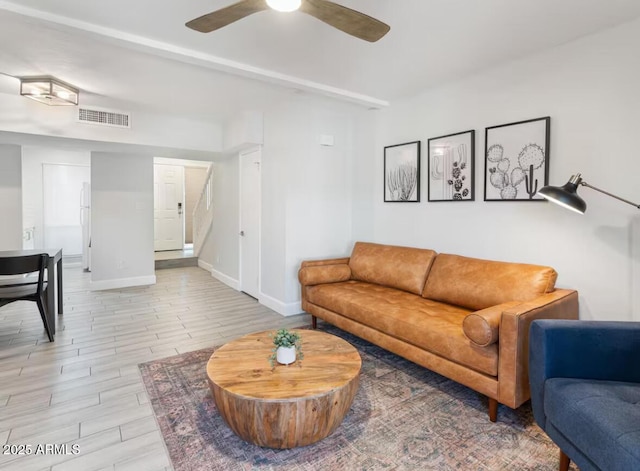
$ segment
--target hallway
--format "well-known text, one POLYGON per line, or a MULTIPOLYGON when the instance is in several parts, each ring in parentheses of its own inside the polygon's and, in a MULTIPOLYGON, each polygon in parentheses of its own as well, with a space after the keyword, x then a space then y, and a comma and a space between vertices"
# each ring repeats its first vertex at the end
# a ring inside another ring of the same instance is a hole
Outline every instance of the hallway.
POLYGON ((34 303, 15 303, 0 310, 0 443, 25 444, 56 443, 79 444, 79 455, 0 456, 0 467, 4 471, 79 470, 171 470, 162 438, 158 429, 137 367, 140 363, 224 343, 248 332, 309 324, 309 315, 283 317, 214 279, 206 271, 196 267, 156 271, 157 284, 152 286, 92 292, 88 290, 90 276, 77 266, 65 267, 64 276, 65 315, 59 317, 55 343, 49 343, 34 303))

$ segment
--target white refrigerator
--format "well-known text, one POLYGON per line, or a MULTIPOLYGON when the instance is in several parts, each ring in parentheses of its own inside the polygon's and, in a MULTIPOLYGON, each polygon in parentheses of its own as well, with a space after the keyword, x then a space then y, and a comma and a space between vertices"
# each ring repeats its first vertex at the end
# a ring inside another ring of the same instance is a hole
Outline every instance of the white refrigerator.
POLYGON ((80 195, 80 223, 82 227, 82 264, 84 271, 91 271, 91 187, 89 182, 83 182, 82 189, 80 195))

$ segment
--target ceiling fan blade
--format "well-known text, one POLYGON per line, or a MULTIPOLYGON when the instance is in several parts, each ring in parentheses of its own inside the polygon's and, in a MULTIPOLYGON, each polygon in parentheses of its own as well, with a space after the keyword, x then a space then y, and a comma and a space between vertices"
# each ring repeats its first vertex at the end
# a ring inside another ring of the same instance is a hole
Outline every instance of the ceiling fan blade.
POLYGON ((205 33, 211 32, 216 30, 255 13, 265 10, 269 8, 264 0, 243 0, 227 7, 215 11, 190 21, 186 23, 186 26, 197 31, 205 33))
POLYGON ((390 26, 374 18, 362 13, 337 4, 327 0, 304 0, 299 10, 318 19, 346 33, 356 37, 370 42, 374 42, 380 39, 390 30, 390 26))

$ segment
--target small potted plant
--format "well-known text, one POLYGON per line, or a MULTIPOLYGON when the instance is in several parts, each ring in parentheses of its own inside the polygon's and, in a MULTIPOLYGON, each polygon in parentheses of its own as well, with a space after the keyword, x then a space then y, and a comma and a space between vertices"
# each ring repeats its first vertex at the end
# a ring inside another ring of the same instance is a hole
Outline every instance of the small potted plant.
POLYGON ((301 337, 299 333, 290 331, 286 329, 280 329, 272 336, 274 346, 273 353, 269 359, 272 366, 274 366, 276 361, 279 363, 287 365, 296 361, 296 358, 301 359, 303 358, 303 354, 301 350, 301 337))

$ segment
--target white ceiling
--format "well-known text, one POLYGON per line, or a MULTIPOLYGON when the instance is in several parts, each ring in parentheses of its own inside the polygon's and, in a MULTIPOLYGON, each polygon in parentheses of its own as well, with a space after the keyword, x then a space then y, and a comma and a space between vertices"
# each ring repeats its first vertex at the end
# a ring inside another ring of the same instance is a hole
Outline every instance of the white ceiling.
MULTIPOLYGON (((568 41, 640 17, 640 0, 342 0, 338 2, 389 23, 391 32, 377 43, 368 43, 342 33, 302 13, 261 12, 208 35, 185 28, 184 22, 234 2, 230 0, 114 0, 103 1, 53 0, 0 1, 0 72, 16 76, 50 74, 82 88, 81 96, 109 102, 128 110, 141 109, 173 113, 201 119, 222 119, 239 110, 265 107, 295 90, 317 92, 356 102, 368 107, 377 107, 420 91, 568 41)), ((16 83, 0 75, 0 92, 9 93, 16 83)))

